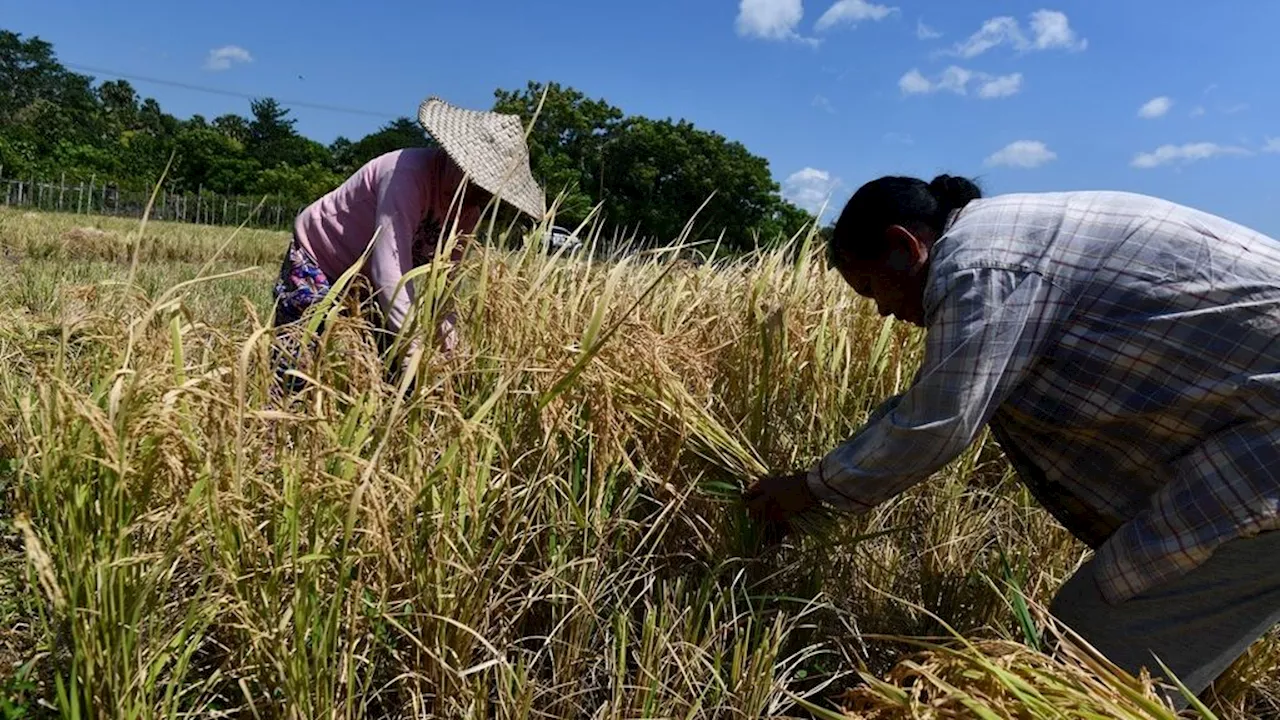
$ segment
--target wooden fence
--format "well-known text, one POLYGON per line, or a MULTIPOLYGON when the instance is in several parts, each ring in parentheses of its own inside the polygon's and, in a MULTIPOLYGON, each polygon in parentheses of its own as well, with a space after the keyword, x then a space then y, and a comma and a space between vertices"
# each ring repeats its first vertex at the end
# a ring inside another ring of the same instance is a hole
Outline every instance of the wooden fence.
MULTIPOLYGON (((44 211, 141 218, 150 199, 151 191, 122 190, 114 183, 100 181, 94 176, 88 180, 68 181, 65 175, 57 179, 23 178, 5 177, 0 165, 0 205, 44 211)), ((277 199, 229 195, 208 192, 201 188, 195 193, 171 193, 162 189, 158 194, 149 219, 215 225, 239 225, 245 222, 252 227, 287 230, 291 228, 295 217, 304 207, 277 199)))

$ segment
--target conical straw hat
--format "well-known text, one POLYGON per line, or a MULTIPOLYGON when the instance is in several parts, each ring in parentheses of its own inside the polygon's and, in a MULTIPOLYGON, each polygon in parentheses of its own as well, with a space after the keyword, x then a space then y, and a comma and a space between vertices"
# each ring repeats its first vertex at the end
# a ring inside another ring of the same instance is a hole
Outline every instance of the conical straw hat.
POLYGON ((420 105, 417 119, 425 131, 436 140, 473 182, 536 220, 541 220, 546 213, 544 193, 531 174, 523 124, 518 116, 468 110, 451 105, 433 95, 420 105))

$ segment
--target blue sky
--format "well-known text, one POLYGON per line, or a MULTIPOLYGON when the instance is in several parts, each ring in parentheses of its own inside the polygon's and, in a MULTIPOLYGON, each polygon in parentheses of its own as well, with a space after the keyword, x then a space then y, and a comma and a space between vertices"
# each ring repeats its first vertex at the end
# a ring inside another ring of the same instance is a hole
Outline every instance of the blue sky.
MULTIPOLYGON (((978 177, 989 193, 1070 189, 1121 189, 1154 194, 1215 212, 1280 238, 1280 86, 1274 82, 1280 51, 1273 34, 1280 21, 1280 3, 1259 0, 1209 4, 1166 0, 1015 2, 1011 0, 652 0, 646 3, 575 0, 462 2, 385 0, 379 3, 226 0, 216 5, 150 0, 115 3, 62 0, 0 0, 0 27, 53 41, 63 62, 264 96, 362 110, 371 116, 300 107, 294 110, 300 131, 325 143, 340 135, 359 137, 394 115, 412 115, 420 99, 432 93, 464 106, 488 108, 495 87, 519 88, 532 79, 566 83, 634 114, 685 119, 741 142, 766 159, 788 195, 807 206, 830 196, 833 211, 863 182, 883 174, 933 175, 941 171, 978 177)), ((138 82, 136 87, 179 116, 248 111, 243 99, 138 82)))

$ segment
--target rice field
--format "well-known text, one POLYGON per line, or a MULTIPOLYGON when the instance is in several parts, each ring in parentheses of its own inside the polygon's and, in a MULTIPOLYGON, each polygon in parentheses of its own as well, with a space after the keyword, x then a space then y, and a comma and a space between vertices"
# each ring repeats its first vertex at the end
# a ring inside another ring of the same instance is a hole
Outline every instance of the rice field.
MULTIPOLYGON (((919 332, 881 318, 824 265, 814 237, 798 237, 786 248, 696 266, 659 251, 590 260, 473 247, 456 277, 427 270, 417 313, 432 319, 451 303, 461 317, 458 353, 424 358, 401 385, 390 385, 372 339, 337 302, 298 370, 299 393, 285 398, 272 392, 270 292, 288 236, 281 233, 1 211, 0 221, 0 654, 0 718, 89 718, 1173 718, 1143 678, 1129 678, 1076 644, 1052 653, 1058 633, 1040 609, 1087 552, 1024 492, 992 443, 983 440, 934 478, 866 517, 821 524, 779 546, 766 543, 735 498, 751 477, 805 467, 854 431, 880 400, 906 386, 919 359, 919 332)), ((1280 640, 1263 640, 1214 686, 1197 716, 1237 718, 1280 715, 1280 640)))

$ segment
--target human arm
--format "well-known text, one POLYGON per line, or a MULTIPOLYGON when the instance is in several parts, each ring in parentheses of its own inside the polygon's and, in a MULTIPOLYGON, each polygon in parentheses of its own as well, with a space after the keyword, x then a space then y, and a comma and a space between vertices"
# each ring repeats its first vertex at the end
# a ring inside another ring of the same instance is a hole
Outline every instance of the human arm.
POLYGON ((413 267, 412 249, 415 231, 425 211, 425 202, 410 168, 395 166, 380 181, 377 190, 375 217, 376 237, 366 265, 368 276, 385 319, 386 329, 392 332, 398 332, 405 320, 415 295, 412 281, 406 282, 397 290, 404 277, 413 267))
MULTIPOLYGON (((477 206, 467 205, 458 213, 457 236, 450 254, 449 264, 446 271, 445 278, 447 285, 452 283, 467 247, 469 235, 473 234, 479 221, 481 209, 477 206)), ((456 348, 458 339, 456 326, 458 320, 456 311, 450 307, 437 325, 437 341, 446 355, 451 355, 456 348)), ((436 256, 438 239, 432 239, 431 256, 436 256)), ((445 238, 453 227, 453 223, 449 221, 442 232, 445 238)))
POLYGON ((1038 273, 1000 268, 970 268, 949 273, 939 279, 933 300, 926 302, 929 324, 923 363, 910 389, 883 404, 859 433, 827 455, 806 474, 806 486, 815 498, 848 512, 862 513, 917 484, 954 459, 969 445, 1002 402, 1024 380, 1052 338, 1059 319, 1068 311, 1066 293, 1038 273))

